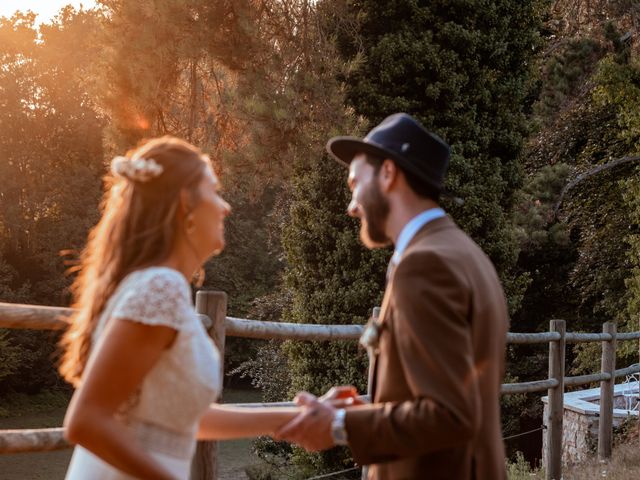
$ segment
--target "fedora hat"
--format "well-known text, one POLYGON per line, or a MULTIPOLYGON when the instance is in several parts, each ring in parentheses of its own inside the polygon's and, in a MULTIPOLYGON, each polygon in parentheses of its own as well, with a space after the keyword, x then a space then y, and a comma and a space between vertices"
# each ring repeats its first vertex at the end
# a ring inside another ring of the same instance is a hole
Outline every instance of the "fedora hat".
POLYGON ((360 153, 370 154, 384 159, 388 158, 394 161, 401 169, 410 174, 416 176, 438 192, 448 194, 444 187, 444 178, 449 163, 450 153, 450 147, 446 142, 436 135, 426 130, 417 120, 405 113, 397 113, 387 117, 367 134, 363 139, 349 136, 340 136, 331 138, 327 144, 327 151, 336 160, 348 166, 355 156, 360 153))

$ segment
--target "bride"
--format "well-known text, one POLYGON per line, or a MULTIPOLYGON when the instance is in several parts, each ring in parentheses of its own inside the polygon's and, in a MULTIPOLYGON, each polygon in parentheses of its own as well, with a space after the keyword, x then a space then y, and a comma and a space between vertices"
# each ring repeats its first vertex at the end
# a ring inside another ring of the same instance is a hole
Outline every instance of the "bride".
POLYGON ((218 180, 206 155, 188 143, 172 137, 162 137, 148 142, 125 157, 116 157, 107 176, 101 219, 90 235, 79 266, 79 274, 72 287, 76 312, 61 342, 63 353, 60 369, 62 375, 77 388, 64 419, 65 437, 76 446, 67 474, 67 480, 94 479, 188 479, 196 439, 229 439, 271 434, 300 412, 295 408, 240 409, 213 403, 221 390, 220 355, 198 318, 192 304, 189 281, 196 276, 201 278, 202 264, 224 248, 224 220, 231 208, 220 196, 218 180))

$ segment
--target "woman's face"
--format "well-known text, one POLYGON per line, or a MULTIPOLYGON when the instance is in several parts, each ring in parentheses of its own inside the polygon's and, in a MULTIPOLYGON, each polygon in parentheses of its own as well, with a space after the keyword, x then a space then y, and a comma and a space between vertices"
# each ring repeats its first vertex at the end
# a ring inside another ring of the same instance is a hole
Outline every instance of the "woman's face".
POLYGON ((198 201, 191 213, 191 217, 193 221, 193 229, 190 238, 199 255, 202 256, 202 261, 214 254, 219 254, 225 246, 224 229, 224 220, 231 210, 230 206, 220 195, 219 189, 220 185, 218 179, 212 169, 208 167, 198 185, 198 201))

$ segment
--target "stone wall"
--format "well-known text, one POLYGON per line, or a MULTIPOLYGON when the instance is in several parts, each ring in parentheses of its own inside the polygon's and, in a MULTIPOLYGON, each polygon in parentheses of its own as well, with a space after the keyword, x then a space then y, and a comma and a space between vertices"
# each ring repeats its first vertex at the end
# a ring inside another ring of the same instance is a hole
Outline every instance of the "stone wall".
MULTIPOLYGON (((576 464, 596 455, 597 451, 599 422, 599 388, 581 391, 565 393, 564 400, 563 431, 563 452, 562 459, 564 465, 576 464)), ((624 411, 625 403, 620 384, 615 386, 613 425, 615 429, 630 417, 637 417, 639 412, 624 411)), ((544 434, 542 452, 543 466, 546 467, 548 450, 546 434, 544 434)), ((544 406, 543 425, 546 429, 548 423, 548 406, 547 397, 543 397, 544 406)))

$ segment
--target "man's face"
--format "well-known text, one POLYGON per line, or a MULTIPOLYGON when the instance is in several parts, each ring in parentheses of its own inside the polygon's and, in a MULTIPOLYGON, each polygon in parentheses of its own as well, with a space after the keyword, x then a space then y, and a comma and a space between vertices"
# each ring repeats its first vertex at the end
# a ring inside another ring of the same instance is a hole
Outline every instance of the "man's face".
POLYGON ((382 247, 390 244, 392 240, 386 235, 385 227, 390 208, 388 200, 381 191, 378 182, 378 177, 373 166, 367 162, 365 154, 357 154, 350 164, 348 182, 353 197, 348 207, 348 214, 361 220, 360 238, 366 247, 371 248, 382 247))

